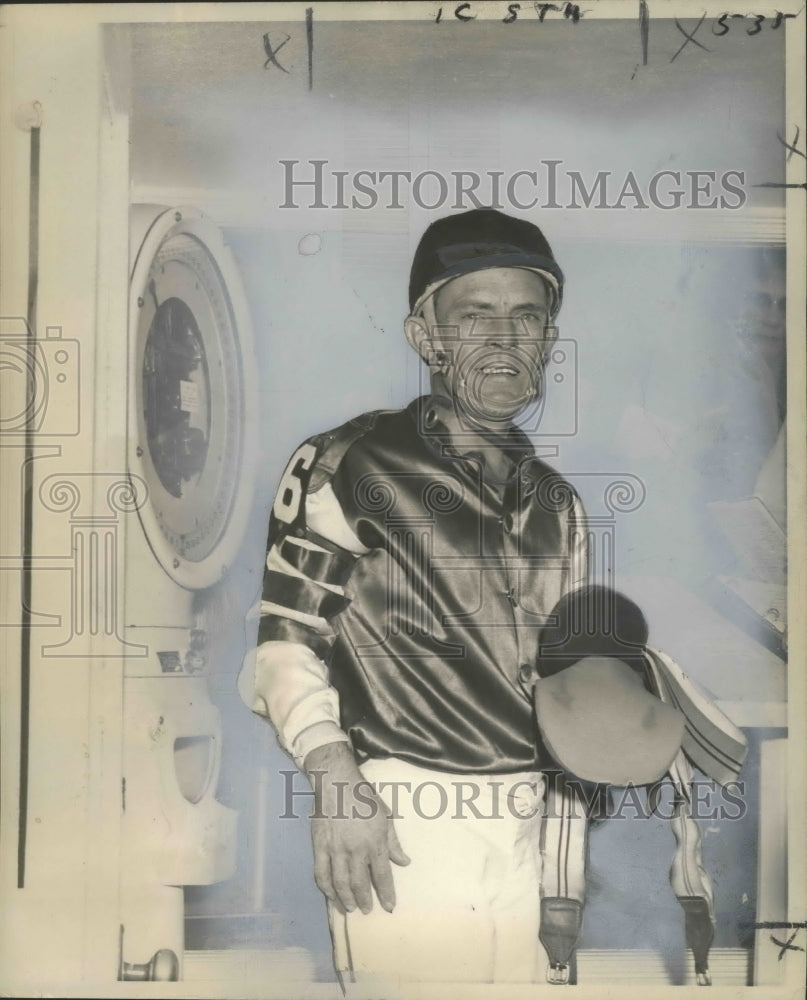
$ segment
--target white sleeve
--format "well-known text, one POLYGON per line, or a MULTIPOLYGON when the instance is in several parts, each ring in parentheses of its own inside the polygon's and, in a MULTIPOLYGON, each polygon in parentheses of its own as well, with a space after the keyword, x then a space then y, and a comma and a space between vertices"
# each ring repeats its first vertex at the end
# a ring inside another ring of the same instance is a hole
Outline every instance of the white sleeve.
POLYGON ((261 644, 249 657, 239 677, 239 689, 252 710, 270 721, 277 733, 279 742, 301 768, 308 752, 328 743, 350 741, 339 725, 339 701, 337 692, 329 685, 327 665, 304 644, 284 641, 268 641, 261 644))

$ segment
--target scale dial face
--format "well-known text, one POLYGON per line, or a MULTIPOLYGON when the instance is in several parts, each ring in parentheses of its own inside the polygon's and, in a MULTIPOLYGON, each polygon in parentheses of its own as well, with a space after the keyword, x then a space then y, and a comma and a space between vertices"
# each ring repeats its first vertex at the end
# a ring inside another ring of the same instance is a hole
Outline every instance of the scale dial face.
POLYGON ((180 584, 193 590, 210 586, 221 578, 242 540, 252 496, 252 472, 255 462, 255 434, 248 417, 255 414, 249 321, 238 275, 217 228, 197 212, 184 209, 166 212, 154 222, 139 253, 132 280, 131 322, 133 331, 132 404, 130 411, 130 468, 145 479, 150 496, 139 512, 150 544, 162 567, 180 584))

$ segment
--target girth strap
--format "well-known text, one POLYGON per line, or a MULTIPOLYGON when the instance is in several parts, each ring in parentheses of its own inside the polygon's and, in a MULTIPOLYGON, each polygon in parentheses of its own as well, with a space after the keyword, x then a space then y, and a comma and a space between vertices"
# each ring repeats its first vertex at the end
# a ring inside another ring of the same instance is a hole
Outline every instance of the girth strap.
POLYGON ((566 984, 569 979, 569 964, 580 930, 585 894, 590 803, 584 799, 578 786, 564 782, 558 775, 553 775, 547 783, 544 820, 541 836, 542 869, 540 939, 549 957, 547 981, 553 984, 566 984))
MULTIPOLYGON (((542 872, 540 939, 549 957, 547 982, 560 985, 568 983, 570 963, 582 923, 588 855, 588 828, 595 800, 587 799, 579 785, 558 780, 547 781, 544 822, 541 836, 542 872)), ((687 946, 693 951, 698 985, 711 985, 708 957, 714 934, 713 892, 711 883, 703 864, 700 828, 692 813, 692 767, 683 751, 679 751, 668 772, 674 787, 675 803, 670 821, 675 839, 675 852, 670 873, 671 886, 684 911, 687 946)))
POLYGON ((679 752, 669 772, 675 789, 675 802, 671 823, 676 842, 676 849, 670 874, 670 881, 674 892, 684 910, 686 941, 693 953, 698 985, 711 985, 708 957, 714 934, 713 888, 703 864, 700 828, 692 815, 691 796, 692 768, 683 752, 679 752))

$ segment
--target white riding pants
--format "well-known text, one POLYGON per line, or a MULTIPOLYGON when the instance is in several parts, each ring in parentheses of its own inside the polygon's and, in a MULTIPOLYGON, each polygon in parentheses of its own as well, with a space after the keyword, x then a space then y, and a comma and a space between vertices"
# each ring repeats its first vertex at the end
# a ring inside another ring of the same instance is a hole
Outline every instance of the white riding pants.
POLYGON ((385 912, 375 898, 372 913, 365 915, 358 910, 346 915, 329 906, 335 965, 345 982, 374 983, 391 988, 402 982, 544 982, 548 959, 539 939, 541 868, 540 840, 544 779, 539 772, 498 775, 458 775, 430 770, 393 758, 365 761, 360 770, 393 812, 396 831, 404 852, 412 859, 409 867, 392 866, 397 902, 392 914, 385 912))

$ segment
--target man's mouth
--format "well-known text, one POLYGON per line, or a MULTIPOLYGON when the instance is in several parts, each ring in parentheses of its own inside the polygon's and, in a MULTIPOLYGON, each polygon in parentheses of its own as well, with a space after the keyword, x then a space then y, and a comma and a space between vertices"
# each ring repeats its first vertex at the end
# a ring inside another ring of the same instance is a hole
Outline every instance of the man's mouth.
POLYGON ((483 374, 488 375, 498 375, 517 376, 519 373, 519 369, 510 364, 502 363, 497 363, 484 366, 480 369, 483 374))

